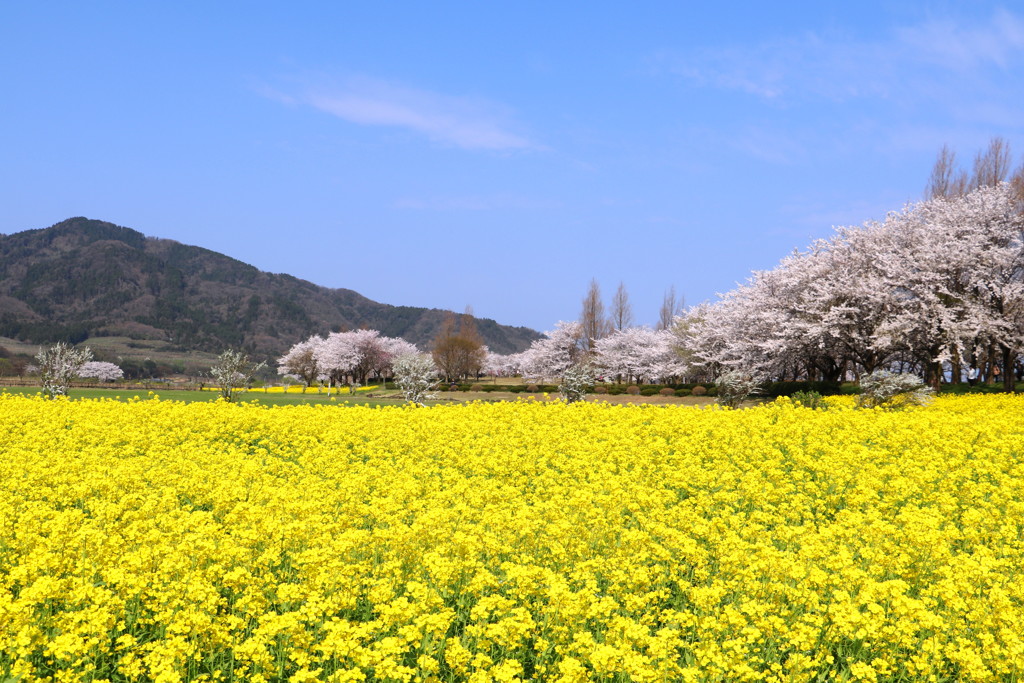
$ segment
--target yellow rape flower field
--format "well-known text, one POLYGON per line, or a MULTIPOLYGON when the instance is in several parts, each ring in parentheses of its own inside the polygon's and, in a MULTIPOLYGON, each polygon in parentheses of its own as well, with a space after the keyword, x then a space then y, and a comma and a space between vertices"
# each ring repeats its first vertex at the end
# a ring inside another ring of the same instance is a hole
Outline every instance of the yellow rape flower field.
POLYGON ((0 681, 813 681, 1017 681, 1024 676, 1024 401, 1015 395, 939 398, 929 407, 896 412, 860 410, 837 398, 829 411, 810 411, 786 400, 738 411, 694 407, 523 402, 404 408, 239 405, 158 401, 61 400, 1 396, 0 409, 0 681))

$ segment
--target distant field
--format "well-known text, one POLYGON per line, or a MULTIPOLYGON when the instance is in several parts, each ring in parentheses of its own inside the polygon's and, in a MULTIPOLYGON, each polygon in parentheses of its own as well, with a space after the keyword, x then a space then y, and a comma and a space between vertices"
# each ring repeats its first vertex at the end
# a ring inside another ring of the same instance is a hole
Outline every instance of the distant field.
MULTIPOLYGON (((330 395, 312 390, 304 394, 293 393, 287 394, 268 392, 258 388, 236 394, 235 402, 256 402, 266 405, 334 404, 339 405, 400 405, 405 402, 396 391, 374 392, 370 396, 361 392, 352 396, 335 392, 330 395)), ((71 399, 107 398, 128 401, 133 399, 144 400, 157 396, 162 400, 182 401, 188 403, 218 400, 219 393, 215 391, 200 391, 165 388, 73 388, 68 391, 71 399)), ((506 392, 456 392, 439 392, 437 401, 427 401, 428 406, 440 403, 491 402, 526 400, 558 400, 558 394, 530 394, 506 392)), ((605 402, 613 404, 698 405, 708 405, 714 403, 714 399, 706 397, 676 397, 616 395, 590 395, 587 400, 591 402, 605 402)), ((39 387, 0 386, 0 393, 6 393, 31 396, 41 392, 39 387)))
MULTIPOLYGON (((174 350, 168 342, 155 340, 138 340, 125 337, 95 337, 87 340, 80 345, 113 359, 119 357, 140 362, 148 358, 157 363, 172 365, 178 363, 188 366, 210 366, 216 359, 216 354, 197 351, 174 350)), ((39 352, 41 345, 24 342, 5 337, 0 337, 0 345, 12 353, 34 356, 39 352)))
POLYGON ((124 337, 97 337, 86 340, 83 345, 88 346, 95 351, 101 351, 110 354, 139 360, 149 358, 158 363, 173 363, 177 362, 194 365, 211 365, 216 359, 216 354, 198 351, 183 351, 174 349, 167 342, 152 340, 137 340, 124 337))
MULTIPOLYGON (((366 405, 399 405, 405 402, 400 398, 385 398, 369 397, 359 394, 352 396, 334 393, 330 396, 313 392, 301 394, 264 393, 261 389, 237 393, 234 400, 238 402, 256 402, 267 405, 335 404, 366 405)), ((71 399, 91 399, 104 398, 125 401, 136 400, 146 400, 157 397, 161 400, 181 401, 187 403, 216 401, 221 395, 216 391, 197 391, 174 389, 79 389, 73 388, 68 391, 71 399)), ((30 396, 40 393, 39 387, 0 387, 0 394, 5 393, 30 396)))

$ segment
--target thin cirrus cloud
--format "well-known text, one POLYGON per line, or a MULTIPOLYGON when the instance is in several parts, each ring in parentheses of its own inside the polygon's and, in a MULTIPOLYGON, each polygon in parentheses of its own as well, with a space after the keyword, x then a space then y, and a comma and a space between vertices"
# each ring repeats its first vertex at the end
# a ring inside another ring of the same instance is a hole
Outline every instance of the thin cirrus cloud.
POLYGON ((306 87, 296 95, 264 89, 262 94, 286 103, 307 105, 357 125, 391 127, 412 131, 436 142, 470 150, 508 151, 540 149, 540 145, 520 133, 510 111, 504 106, 478 98, 447 95, 366 78, 351 78, 337 84, 306 87))
POLYGON ((671 70, 698 85, 740 91, 782 103, 809 97, 841 102, 856 98, 929 101, 962 99, 965 89, 992 98, 1013 97, 1005 88, 1006 81, 1018 82, 1015 75, 1024 60, 1024 20, 1007 10, 997 10, 987 19, 972 25, 945 19, 931 19, 920 24, 891 31, 889 35, 875 41, 854 40, 846 36, 808 34, 753 45, 711 49, 668 57, 671 70))

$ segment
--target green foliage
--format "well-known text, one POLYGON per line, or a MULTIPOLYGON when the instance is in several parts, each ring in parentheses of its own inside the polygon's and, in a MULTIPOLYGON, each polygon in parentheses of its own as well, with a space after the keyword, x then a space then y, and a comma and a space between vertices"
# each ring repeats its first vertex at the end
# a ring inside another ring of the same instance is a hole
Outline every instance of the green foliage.
POLYGON ((799 392, 815 392, 823 396, 842 394, 842 388, 839 382, 823 381, 804 381, 783 381, 766 383, 761 387, 759 394, 769 398, 776 398, 780 396, 792 396, 799 392))
MULTIPOLYGON (((1004 385, 1001 382, 996 384, 988 385, 982 383, 971 385, 965 383, 961 384, 943 384, 940 390, 941 394, 961 395, 972 394, 982 394, 1005 393, 1004 385)), ((1024 392, 1024 383, 1018 383, 1013 393, 1020 393, 1024 392)))
POLYGON ((816 391, 801 391, 794 392, 791 396, 792 401, 801 405, 805 408, 827 410, 829 405, 825 402, 822 394, 816 391))

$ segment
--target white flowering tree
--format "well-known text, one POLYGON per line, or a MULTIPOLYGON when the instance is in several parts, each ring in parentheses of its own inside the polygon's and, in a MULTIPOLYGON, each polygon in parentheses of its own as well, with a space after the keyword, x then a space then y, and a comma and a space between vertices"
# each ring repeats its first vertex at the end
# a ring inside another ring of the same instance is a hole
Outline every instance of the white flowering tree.
POLYGON ((330 333, 326 338, 314 336, 292 347, 288 354, 279 359, 278 373, 297 375, 305 381, 326 380, 333 386, 337 384, 347 384, 353 389, 373 376, 383 380, 393 372, 392 365, 394 360, 401 355, 420 352, 414 345, 404 339, 384 336, 375 330, 357 330, 345 332, 330 333), (304 375, 296 370, 305 370, 304 375))
POLYGON ((889 214, 883 221, 836 229, 835 235, 783 260, 774 270, 755 273, 750 280, 701 310, 698 317, 687 321, 684 345, 694 362, 715 374, 734 368, 776 379, 843 379, 851 372, 858 375, 898 366, 924 375, 934 388, 947 373, 958 379, 963 365, 989 368, 989 378, 1001 367, 1008 389, 1013 383, 1015 365, 1024 345, 1024 215, 1012 186, 1006 184, 984 185, 965 195, 939 196, 889 214))
POLYGON ((721 405, 733 408, 738 408, 742 401, 757 392, 761 381, 756 377, 737 369, 731 369, 719 376, 716 382, 717 392, 716 401, 721 405))
POLYGON ((356 335, 350 332, 332 333, 316 342, 314 353, 315 360, 322 374, 328 379, 329 387, 339 384, 348 384, 352 389, 356 384, 356 377, 361 359, 361 354, 358 347, 356 335))
POLYGON ((595 341, 594 346, 596 366, 609 375, 623 378, 627 381, 650 382, 681 375, 682 369, 679 356, 674 349, 675 338, 671 331, 662 329, 656 330, 646 327, 641 326, 616 330, 607 336, 595 341))
POLYGON ((123 370, 116 364, 104 361, 89 361, 84 364, 76 375, 81 378, 94 378, 102 382, 109 381, 114 381, 124 378, 123 370))
POLYGON ((395 358, 392 364, 395 381, 406 400, 417 405, 422 405, 424 400, 433 397, 429 393, 437 387, 438 381, 438 370, 430 354, 414 353, 406 353, 395 358))
POLYGON ((925 405, 932 399, 932 389, 926 386, 920 378, 912 374, 899 374, 884 370, 877 370, 861 378, 861 391, 857 403, 859 407, 870 408, 900 409, 911 406, 925 405))
POLYGON ((394 337, 380 336, 379 343, 381 348, 379 353, 375 355, 375 362, 372 367, 374 374, 383 382, 389 376, 394 376, 394 362, 401 356, 420 353, 416 345, 400 337, 394 337))
POLYGON ((584 400, 587 391, 593 387, 596 377, 596 370, 587 358, 583 358, 564 370, 558 387, 561 398, 568 403, 572 403, 584 400))
POLYGON ((211 367, 210 374, 219 389, 222 398, 228 401, 232 401, 236 390, 248 387, 257 373, 265 367, 265 362, 255 363, 251 362, 247 354, 234 350, 225 350, 218 358, 216 363, 211 367))
POLYGON ((312 337, 312 338, 299 342, 290 348, 288 352, 277 360, 277 370, 278 374, 296 378, 303 383, 303 393, 307 389, 321 377, 322 373, 316 359, 315 350, 317 341, 322 341, 321 337, 312 337))
POLYGON ((91 350, 87 347, 79 348, 63 342, 59 342, 53 346, 40 350, 36 356, 43 392, 47 396, 51 398, 67 395, 68 386, 73 378, 80 375, 81 370, 92 358, 91 350))
POLYGON ((540 380, 561 378, 566 370, 583 357, 584 330, 580 323, 559 321, 554 330, 547 333, 546 338, 534 341, 528 349, 520 355, 520 368, 524 378, 540 380))

